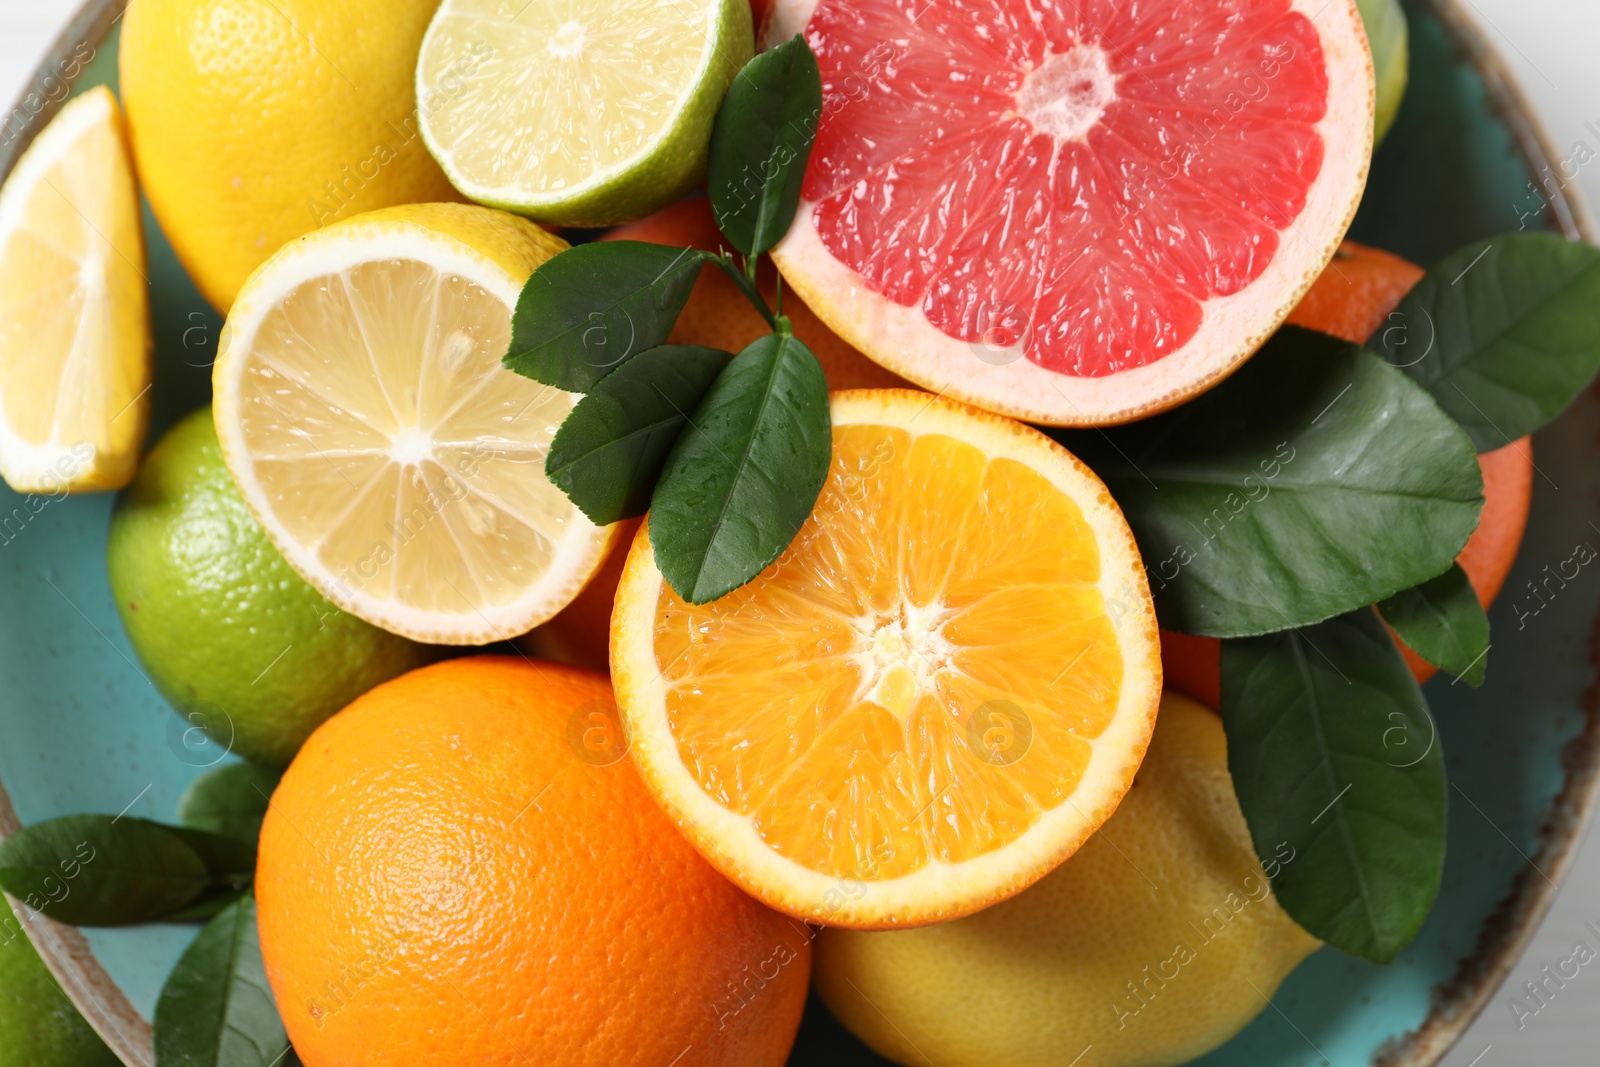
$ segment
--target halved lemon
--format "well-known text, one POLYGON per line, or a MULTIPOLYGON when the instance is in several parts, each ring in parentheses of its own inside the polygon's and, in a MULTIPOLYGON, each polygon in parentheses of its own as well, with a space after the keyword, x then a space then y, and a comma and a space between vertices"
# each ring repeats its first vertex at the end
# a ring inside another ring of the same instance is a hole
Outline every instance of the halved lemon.
POLYGON ((421 130, 430 151, 458 190, 474 200, 561 225, 604 225, 639 218, 678 199, 702 179, 714 117, 731 80, 754 53, 749 0, 444 0, 425 35, 418 62, 416 86, 421 130))
POLYGON ((147 427, 151 364, 150 315, 138 197, 123 118, 112 93, 102 85, 70 101, 24 153, 0 193, 0 474, 17 491, 51 493, 116 489, 134 476, 147 427))
POLYGON ((1111 814, 1134 777, 1151 735, 1162 684, 1155 613, 1133 536, 1103 484, 1076 458, 1033 428, 912 390, 860 390, 833 394, 833 467, 817 507, 790 549, 753 583, 703 607, 686 604, 661 580, 646 527, 636 538, 620 585, 612 625, 612 672, 635 759, 648 786, 710 861, 763 902, 807 921, 858 928, 914 926, 968 914, 1025 889, 1077 849, 1111 814))
POLYGON ((247 503, 295 570, 341 608, 397 634, 438 644, 480 644, 520 634, 552 616, 578 593, 605 556, 612 529, 596 527, 543 475, 549 441, 577 398, 503 369, 519 289, 534 269, 567 245, 533 224, 505 213, 468 205, 426 204, 373 211, 315 232, 284 247, 245 283, 228 318, 214 370, 214 414, 224 457, 247 503))

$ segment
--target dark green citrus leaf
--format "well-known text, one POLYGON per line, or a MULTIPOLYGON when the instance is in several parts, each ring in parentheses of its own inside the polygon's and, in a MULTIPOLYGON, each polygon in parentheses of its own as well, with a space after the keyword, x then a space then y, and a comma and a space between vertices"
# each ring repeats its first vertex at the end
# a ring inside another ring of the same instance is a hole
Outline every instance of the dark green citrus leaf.
POLYGON ((50 917, 73 925, 108 926, 153 921, 184 908, 211 886, 213 880, 203 860, 177 830, 131 816, 72 815, 35 823, 0 843, 0 888, 50 917))
POLYGON ((1533 231, 1507 234, 1474 243, 1442 259, 1412 290, 1369 343, 1378 352, 1426 388, 1471 437, 1480 451, 1492 450, 1539 429, 1562 412, 1600 368, 1600 248, 1533 231))
POLYGON ((159 997, 154 1018, 153 1037, 156 1067, 280 1067, 290 1044, 265 975, 257 930, 255 900, 247 895, 220 911, 200 932, 169 975, 159 997))
POLYGON ((256 842, 185 827, 171 827, 170 831, 186 842, 204 864, 214 887, 242 888, 253 879, 257 847, 256 842))
POLYGON ((282 771, 243 761, 222 765, 198 777, 183 794, 178 807, 179 821, 183 826, 237 838, 253 845, 256 841, 272 794, 281 776, 282 771))
POLYGON ((230 888, 216 889, 208 891, 191 903, 178 911, 162 917, 161 922, 168 924, 206 923, 224 909, 251 891, 250 887, 230 888))
POLYGON ((1107 431, 1057 432, 1057 437, 1101 474, 1126 515, 1140 544, 1162 626, 1174 631, 1221 637, 1246 636, 1308 625, 1393 595, 1446 571, 1477 524, 1483 498, 1481 473, 1470 441, 1424 390, 1369 351, 1321 334, 1286 326, 1232 378, 1198 399, 1162 416, 1107 431))
POLYGON ((543 384, 584 394, 629 358, 664 343, 699 276, 704 254, 694 250, 634 241, 597 241, 565 250, 539 267, 523 287, 513 319, 513 337, 503 365, 543 384))
POLYGON ((1259 856, 1273 858, 1273 892, 1282 906, 1306 930, 1343 951, 1378 962, 1388 962, 1416 936, 1438 893, 1445 849, 1447 796, 1443 754, 1427 705, 1398 648, 1374 612, 1366 607, 1307 628, 1222 642, 1221 669, 1222 713, 1227 736, 1229 769, 1259 856))
POLYGON ((1475 686, 1481 685, 1484 676, 1490 630, 1488 618, 1464 570, 1457 564, 1437 577, 1385 600, 1377 606, 1382 617, 1411 650, 1427 662, 1475 686))
POLYGON ((554 437, 546 462, 546 475, 598 526, 643 514, 667 457, 689 417, 733 355, 717 349, 688 345, 663 345, 640 354, 609 375, 575 406, 554 437))
POLYGON ((669 456, 651 502, 649 529, 657 565, 672 588, 690 603, 707 603, 750 581, 786 549, 808 517, 825 482, 831 459, 831 432, 826 381, 815 355, 793 335, 777 332, 754 341, 727 365, 695 411, 669 456))
POLYGON ((707 187, 713 213, 721 232, 735 248, 749 256, 767 251, 785 235, 793 219, 822 108, 822 88, 817 59, 802 37, 798 36, 754 57, 732 81, 717 115, 710 143, 707 187))

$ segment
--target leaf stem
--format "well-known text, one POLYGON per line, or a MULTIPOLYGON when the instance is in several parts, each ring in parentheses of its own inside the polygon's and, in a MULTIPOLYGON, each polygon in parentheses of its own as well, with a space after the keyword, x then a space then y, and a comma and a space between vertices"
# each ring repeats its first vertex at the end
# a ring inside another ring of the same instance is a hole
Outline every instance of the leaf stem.
MULTIPOLYGON (((777 319, 760 294, 753 276, 753 270, 741 270, 730 253, 724 252, 717 256, 709 257, 740 289, 753 306, 757 309, 772 329, 777 330, 777 319)), ((751 258, 747 263, 753 263, 751 258)))

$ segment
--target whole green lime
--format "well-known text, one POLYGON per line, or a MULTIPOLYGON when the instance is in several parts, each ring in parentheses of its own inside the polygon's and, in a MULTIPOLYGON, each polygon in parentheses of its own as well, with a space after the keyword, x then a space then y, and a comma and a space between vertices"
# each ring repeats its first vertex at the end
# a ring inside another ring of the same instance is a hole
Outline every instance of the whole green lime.
POLYGON ((87 1024, 64 994, 27 938, 6 899, 0 895, 0 1067, 117 1067, 119 1060, 87 1024))
POLYGON ((1399 0, 1357 0, 1372 51, 1376 82, 1375 121, 1375 143, 1380 142, 1392 126, 1401 104, 1408 80, 1409 58, 1408 23, 1399 0))
MULTIPOLYGON (((428 648, 381 630, 341 611, 302 580, 271 544, 237 490, 224 463, 209 408, 203 408, 176 424, 146 456, 136 481, 121 494, 111 520, 108 547, 109 578, 128 636, 154 685, 191 725, 208 734, 217 755, 194 762, 215 763, 227 749, 268 766, 284 766, 318 725, 368 689, 433 659, 428 648)), ((177 728, 171 736, 188 751, 196 730, 177 728)))

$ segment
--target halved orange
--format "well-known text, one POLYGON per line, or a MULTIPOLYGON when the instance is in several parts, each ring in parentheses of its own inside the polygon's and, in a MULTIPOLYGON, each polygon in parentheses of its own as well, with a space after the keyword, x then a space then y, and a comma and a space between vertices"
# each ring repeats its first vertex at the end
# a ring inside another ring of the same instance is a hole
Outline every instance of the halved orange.
POLYGON ((833 468, 814 512, 788 551, 754 582, 706 606, 687 605, 661 579, 646 526, 637 535, 619 588, 612 624, 612 673, 637 765, 650 789, 708 860, 770 906, 809 921, 866 929, 919 925, 965 915, 1027 888, 1077 849, 1109 816, 1132 781, 1150 737, 1161 689, 1158 625, 1130 528, 1102 483, 1072 455, 1032 427, 913 390, 859 390, 833 394, 833 468))

